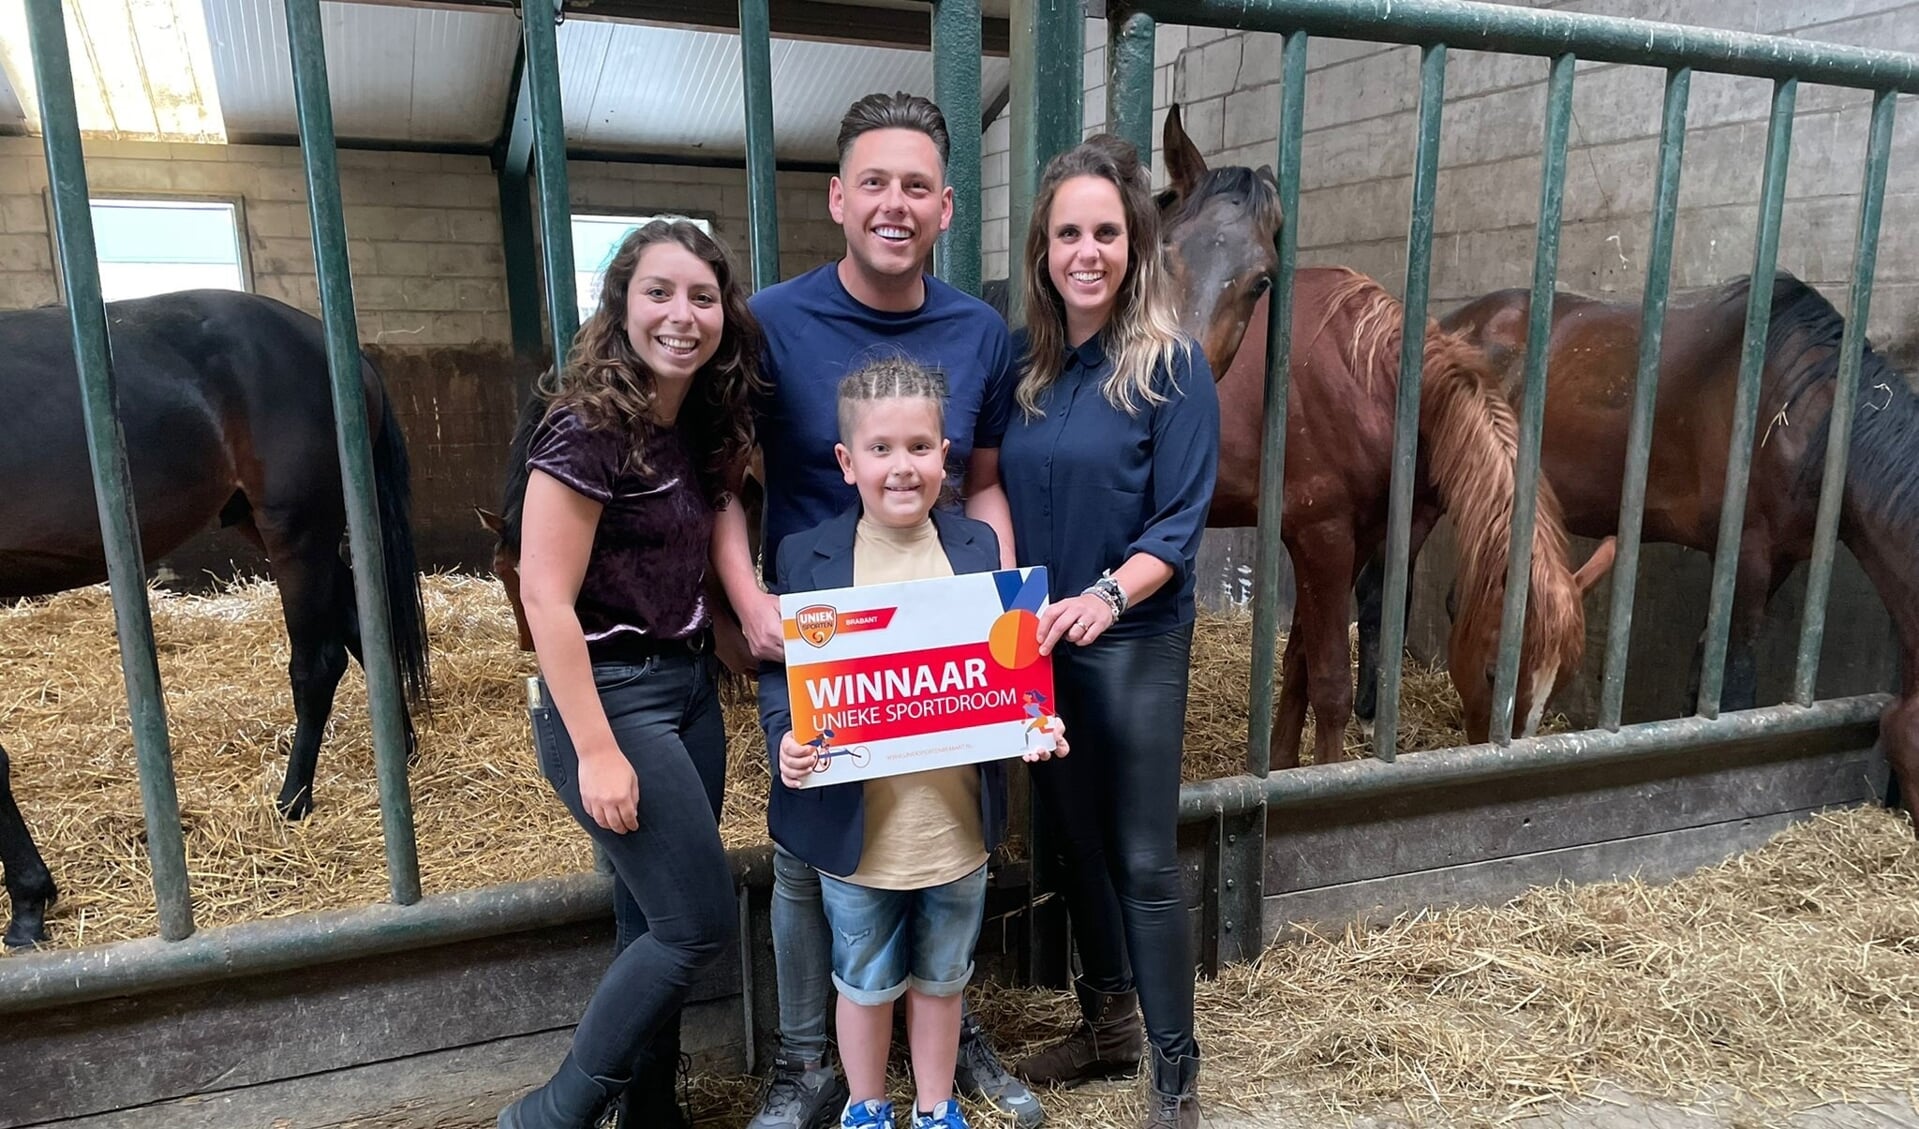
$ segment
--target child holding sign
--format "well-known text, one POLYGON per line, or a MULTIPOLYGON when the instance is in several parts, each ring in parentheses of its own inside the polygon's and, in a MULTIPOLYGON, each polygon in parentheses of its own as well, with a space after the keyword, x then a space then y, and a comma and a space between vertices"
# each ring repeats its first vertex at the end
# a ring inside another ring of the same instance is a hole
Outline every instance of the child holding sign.
MULTIPOLYGON (((963 998, 984 908, 987 857, 1005 833, 1004 762, 993 761, 802 790, 823 749, 795 741, 785 667, 768 663, 759 674, 762 721, 778 774, 769 802, 769 828, 777 843, 821 872, 823 902, 833 934, 833 981, 839 993, 837 1028, 851 1098, 839 1121, 843 1129, 877 1129, 895 1124, 884 1086, 894 1000, 909 995, 908 1034, 916 1092, 913 1129, 965 1129, 966 1123, 952 1094, 963 998)), ((993 571, 1000 565, 998 539, 989 525, 934 507, 944 480, 943 381, 923 367, 903 358, 878 361, 848 375, 839 386, 837 456, 847 482, 859 490, 859 506, 785 541, 779 553, 776 592, 797 592, 993 571)), ((1054 753, 1027 753, 1034 760, 1068 751, 1062 737, 1054 753)))

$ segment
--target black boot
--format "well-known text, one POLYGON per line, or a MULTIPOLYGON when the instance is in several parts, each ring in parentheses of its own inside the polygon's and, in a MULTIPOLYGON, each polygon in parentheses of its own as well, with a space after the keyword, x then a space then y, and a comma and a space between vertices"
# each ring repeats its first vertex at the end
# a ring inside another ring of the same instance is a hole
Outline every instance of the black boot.
POLYGON ((1202 1113, 1197 1093, 1197 1080, 1200 1060, 1196 1048, 1194 1054, 1169 1059, 1155 1046, 1152 1053, 1152 1090, 1143 1129, 1200 1129, 1202 1113))
POLYGON ((591 1076, 579 1067, 569 1052, 554 1076, 544 1085, 503 1108, 497 1118, 497 1129, 592 1129, 607 1106, 628 1082, 629 1078, 591 1076))
POLYGON ((691 1121, 679 1099, 678 1084, 688 1063, 685 1056, 675 1054, 670 1057, 648 1056, 637 1066, 633 1079, 620 1094, 615 1129, 691 1129, 691 1121))

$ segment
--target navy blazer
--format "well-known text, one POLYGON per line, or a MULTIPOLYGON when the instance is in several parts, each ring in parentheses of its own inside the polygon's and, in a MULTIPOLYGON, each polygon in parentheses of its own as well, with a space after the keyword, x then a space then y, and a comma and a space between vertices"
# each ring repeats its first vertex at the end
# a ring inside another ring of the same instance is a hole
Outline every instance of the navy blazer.
MULTIPOLYGON (((787 787, 779 774, 778 753, 781 739, 792 727, 785 664, 762 662, 758 678, 760 713, 773 772, 768 811, 769 832, 776 843, 814 868, 839 877, 856 872, 863 848, 864 827, 863 781, 798 790, 787 787)), ((778 575, 771 591, 782 594, 853 586, 854 541, 861 508, 857 506, 811 529, 790 535, 778 550, 778 575)), ((940 508, 931 511, 940 541, 955 574, 995 571, 1001 566, 997 536, 987 524, 940 508)), ((1003 840, 1006 820, 1006 774, 1003 760, 980 762, 981 827, 988 852, 1003 840)))

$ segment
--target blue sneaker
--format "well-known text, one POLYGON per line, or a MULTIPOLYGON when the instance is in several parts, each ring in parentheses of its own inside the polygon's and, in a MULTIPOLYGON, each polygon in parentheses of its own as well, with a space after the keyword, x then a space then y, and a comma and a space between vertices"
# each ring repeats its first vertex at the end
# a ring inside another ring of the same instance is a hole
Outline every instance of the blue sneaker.
POLYGON ((849 1103, 843 1113, 839 1124, 842 1129, 894 1129, 895 1122, 892 1102, 881 1099, 870 1099, 859 1103, 849 1103))
POLYGON ((949 1100, 938 1104, 930 1114, 919 1112, 916 1108, 913 1123, 913 1129, 970 1129, 957 1101, 949 1100))

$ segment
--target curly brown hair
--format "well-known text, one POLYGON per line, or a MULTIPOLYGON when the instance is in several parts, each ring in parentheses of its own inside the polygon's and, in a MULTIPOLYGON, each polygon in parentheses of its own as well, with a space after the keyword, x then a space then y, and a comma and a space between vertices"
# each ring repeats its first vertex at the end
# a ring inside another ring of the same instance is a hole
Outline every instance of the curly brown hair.
POLYGON ((726 248, 694 223, 683 220, 654 220, 628 233, 606 269, 598 305, 577 332, 563 367, 546 372, 538 389, 550 412, 564 408, 574 410, 588 427, 620 430, 634 436, 633 468, 642 475, 648 471, 638 437, 663 426, 654 414, 655 378, 630 345, 626 330, 629 287, 645 250, 657 244, 675 242, 712 268, 720 290, 723 321, 721 341, 711 360, 700 371, 674 425, 688 442, 698 470, 703 495, 716 507, 722 506, 736 487, 754 445, 753 398, 767 390, 759 369, 764 334, 747 303, 747 290, 726 248))

